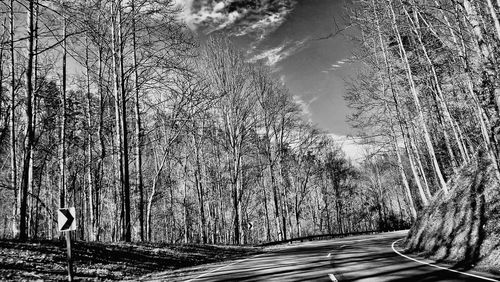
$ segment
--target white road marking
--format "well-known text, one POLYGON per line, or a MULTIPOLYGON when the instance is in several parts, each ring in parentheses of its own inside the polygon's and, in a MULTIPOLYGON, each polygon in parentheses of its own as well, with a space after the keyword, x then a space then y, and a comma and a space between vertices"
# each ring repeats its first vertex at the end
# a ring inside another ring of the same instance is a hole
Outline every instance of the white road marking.
POLYGON ((329 278, 334 282, 338 282, 338 281, 334 275, 335 274, 329 274, 329 278))
POLYGON ((394 241, 391 246, 393 251, 399 255, 403 257, 416 262, 422 264, 430 266, 444 270, 448 270, 448 271, 465 275, 473 277, 490 281, 493 281, 500 282, 500 280, 498 280, 481 276, 468 273, 459 271, 457 270, 451 269, 444 267, 421 261, 418 260, 405 255, 396 250, 394 246, 398 241, 402 240, 403 239, 399 239, 395 241, 394 241))
POLYGON ((191 282, 196 280, 211 273, 212 273, 235 264, 240 263, 247 260, 258 257, 259 256, 263 254, 259 254, 248 258, 242 259, 226 265, 220 267, 204 273, 189 280, 185 281, 186 282, 191 282))
POLYGON ((331 257, 331 253, 328 253, 327 257, 331 257))

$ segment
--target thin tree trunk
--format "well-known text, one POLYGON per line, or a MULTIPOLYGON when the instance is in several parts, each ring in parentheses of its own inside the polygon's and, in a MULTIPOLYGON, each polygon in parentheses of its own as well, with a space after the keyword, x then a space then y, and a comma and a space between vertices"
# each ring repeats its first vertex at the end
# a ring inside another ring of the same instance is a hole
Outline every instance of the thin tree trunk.
MULTIPOLYGON (((389 80, 389 84, 395 105, 396 111, 396 116, 402 132, 404 145, 406 150, 407 156, 409 160, 412 173, 423 203, 425 205, 429 204, 427 198, 423 192, 423 190, 411 153, 410 154, 409 139, 411 138, 409 135, 408 125, 401 111, 399 94, 394 87, 394 84, 392 76, 392 71, 387 56, 387 52, 384 40, 383 41, 378 15, 376 11, 376 5, 374 0, 372 0, 373 10, 375 17, 379 41, 384 61, 385 67, 389 80)), ((406 182, 405 189, 408 185, 406 177, 402 168, 401 158, 398 154, 398 165, 400 172, 402 176, 403 182, 406 182)), ((395 149, 397 154, 399 153, 396 136, 394 130, 391 124, 394 137, 395 149)), ((409 193, 409 186, 406 192, 412 202, 411 193, 409 193)), ((412 209, 412 216, 414 211, 412 209)))
POLYGON ((89 221, 88 228, 89 237, 90 241, 95 241, 95 226, 94 203, 94 194, 92 174, 93 160, 92 150, 93 146, 92 139, 92 121, 91 119, 92 115, 91 108, 92 100, 90 87, 91 87, 90 83, 89 58, 89 49, 88 34, 86 34, 85 64, 86 70, 87 104, 87 169, 88 201, 89 221))
POLYGON ((122 163, 123 177, 124 207, 124 238, 126 242, 131 242, 131 221, 130 190, 129 154, 128 149, 128 134, 126 98, 126 92, 124 72, 124 57, 123 50, 124 46, 122 33, 121 14, 122 13, 121 0, 118 0, 118 53, 120 73, 119 77, 121 94, 121 105, 122 109, 121 114, 121 125, 122 153, 123 159, 122 163))
MULTIPOLYGON (((482 83, 486 85, 491 84, 493 88, 488 95, 492 95, 494 98, 494 104, 495 114, 491 116, 491 128, 490 143, 495 147, 493 151, 497 164, 497 171, 499 168, 499 152, 500 150, 498 142, 498 135, 500 132, 500 122, 499 118, 500 114, 500 86, 498 80, 498 71, 496 67, 496 60, 495 55, 492 51, 493 48, 488 44, 484 38, 477 9, 474 3, 468 0, 463 0, 463 7, 465 10, 465 15, 472 28, 472 33, 474 37, 478 50, 481 55, 481 64, 483 68, 485 79, 486 80, 482 83)), ((456 5, 462 7, 461 3, 456 0, 456 5)), ((485 113, 488 111, 485 108, 485 113)))
MULTIPOLYGON (((391 117, 389 117, 390 121, 390 125, 392 134, 393 144, 394 150, 396 154, 398 167, 401 176, 401 180, 403 184, 404 190, 408 200, 410 212, 412 217, 412 220, 415 220, 417 215, 415 207, 411 193, 409 185, 403 165, 401 155, 399 151, 398 140, 397 142, 396 134, 394 128, 393 122, 391 117)), ((414 180, 418 181, 420 180, 416 179, 414 180)))
POLYGON ((146 214, 146 231, 148 240, 152 240, 151 234, 152 234, 151 222, 152 220, 152 206, 153 200, 156 194, 157 183, 158 183, 160 175, 164 167, 168 154, 168 150, 166 150, 163 155, 160 164, 156 159, 156 171, 155 175, 153 179, 152 190, 148 200, 146 214))
POLYGON ((15 64, 14 35, 15 37, 14 16, 14 0, 10 0, 10 56, 11 78, 10 101, 10 109, 11 107, 10 116, 10 144, 11 154, 10 158, 11 180, 12 185, 14 193, 13 218, 12 223, 12 229, 13 237, 18 237, 19 235, 18 222, 20 221, 18 217, 18 209, 20 201, 18 190, 17 180, 16 149, 16 132, 15 111, 16 105, 15 98, 16 82, 15 75, 16 73, 15 64))
POLYGON ((62 93, 61 104, 62 109, 60 125, 60 137, 59 168, 60 172, 59 187, 59 197, 60 195, 59 204, 61 208, 66 206, 66 168, 66 105, 66 99, 67 95, 66 90, 66 76, 67 72, 66 67, 66 59, 67 55, 66 42, 66 18, 63 21, 63 51, 62 74, 62 93))
POLYGON ((188 231, 188 218, 187 199, 187 181, 188 177, 187 172, 187 156, 185 157, 184 166, 184 176, 185 174, 183 189, 184 187, 183 202, 183 210, 184 230, 184 243, 188 244, 188 236, 189 238, 188 231))
MULTIPOLYGON (((120 84, 119 79, 119 64, 117 56, 117 44, 116 27, 118 8, 114 0, 111 10, 112 19, 111 34, 112 67, 113 79, 113 90, 115 113, 115 135, 117 150, 116 150, 119 156, 117 164, 119 170, 120 180, 117 189, 121 192, 123 192, 125 179, 124 174, 123 146, 122 139, 122 134, 120 116, 120 101, 119 88, 120 84)), ((126 240, 126 227, 124 223, 122 232, 123 240, 126 240)), ((124 203, 124 193, 120 193, 122 197, 122 208, 124 203)))
MULTIPOLYGON (((36 93, 38 90, 37 72, 38 66, 38 22, 39 9, 38 0, 35 0, 34 31, 33 29, 34 36, 34 40, 33 71, 33 82, 34 86, 32 98, 33 115, 32 122, 32 131, 33 139, 32 148, 30 154, 31 154, 29 162, 28 177, 28 195, 34 195, 34 157, 35 135, 36 131, 37 109, 37 97, 36 93)), ((29 200, 30 213, 27 214, 27 224, 28 222, 27 231, 29 237, 31 235, 33 219, 32 215, 33 207, 33 198, 30 198, 29 200)))
MULTIPOLYGON (((199 219, 200 231, 200 237, 201 241, 205 244, 207 243, 206 224, 205 211, 204 204, 205 206, 204 199, 204 189, 202 181, 203 177, 202 167, 200 158, 200 154, 204 154, 201 152, 201 144, 197 139, 196 135, 198 135, 198 130, 199 129, 195 128, 192 136, 193 138, 193 144, 195 148, 195 169, 194 173, 195 179, 195 184, 197 189, 199 205, 199 211, 200 215, 199 219)), ((204 124, 202 124, 202 129, 200 136, 203 136, 203 128, 204 124)))
POLYGON ((105 141, 105 137, 103 133, 104 127, 104 102, 103 79, 102 68, 103 70, 102 53, 102 46, 99 46, 98 55, 98 87, 97 89, 99 97, 99 118, 98 133, 100 144, 100 158, 98 166, 99 181, 99 185, 96 185, 95 196, 95 234, 95 238, 98 242, 100 239, 100 192, 103 187, 104 175, 104 162, 106 155, 105 141))
POLYGON ((411 150, 415 158, 417 164, 417 168, 424 182, 425 194, 428 198, 432 197, 427 179, 420 155, 420 152, 415 142, 417 134, 415 131, 415 126, 412 122, 411 130, 414 131, 408 133, 411 150))
POLYGON ((269 217, 268 204, 268 200, 266 191, 265 187, 267 186, 263 185, 262 187, 262 191, 264 200, 265 216, 266 236, 266 241, 269 242, 271 241, 271 229, 269 217))
POLYGON ((408 59, 405 48, 403 44, 397 23, 395 13, 391 2, 389 0, 388 5, 392 15, 392 21, 393 27, 395 34, 399 47, 402 59, 406 69, 406 73, 414 102, 418 116, 419 123, 422 128, 424 137, 431 160, 438 179, 439 186, 445 194, 449 193, 445 182, 435 154, 434 147, 430 138, 429 132, 426 125, 422 109, 416 88, 414 82, 413 76, 408 59))
POLYGON ((27 31, 28 35, 27 48, 28 56, 26 74, 26 110, 27 126, 26 133, 27 141, 25 147, 22 178, 20 194, 21 195, 20 212, 20 234, 19 238, 24 241, 28 238, 26 222, 27 218, 27 199, 29 183, 29 168, 32 156, 31 152, 33 148, 34 137, 33 130, 33 70, 34 48, 34 1, 30 1, 29 4, 27 14, 28 27, 27 31))
POLYGON ((132 21, 133 29, 132 33, 133 39, 133 56, 134 80, 133 78, 134 85, 135 99, 134 103, 135 119, 136 123, 135 124, 136 146, 135 145, 137 177, 137 188, 139 192, 139 210, 140 232, 140 237, 141 241, 144 241, 144 197, 143 184, 142 161, 142 129, 141 125, 140 104, 139 97, 138 74, 137 54, 136 39, 136 20, 135 1, 133 0, 131 1, 132 13, 132 21))
MULTIPOLYGON (((413 20, 406 9, 403 4, 403 8, 412 26, 415 34, 416 34, 424 55, 428 64, 430 68, 433 79, 434 84, 436 88, 437 92, 435 96, 440 112, 443 115, 445 122, 451 130, 452 132, 460 152, 463 161, 468 161, 465 151, 464 145, 459 137, 452 118, 447 106, 446 102, 436 70, 434 64, 431 59, 423 42, 420 32, 421 27, 418 19, 418 15, 416 11, 416 8, 413 4, 412 8, 414 13, 415 20, 413 20)), ((454 156, 453 151, 449 148, 450 157, 455 170, 458 166, 454 156)), ((444 126, 444 132, 446 135, 446 128, 448 127, 444 126)), ((447 134, 446 137, 448 138, 447 134)))

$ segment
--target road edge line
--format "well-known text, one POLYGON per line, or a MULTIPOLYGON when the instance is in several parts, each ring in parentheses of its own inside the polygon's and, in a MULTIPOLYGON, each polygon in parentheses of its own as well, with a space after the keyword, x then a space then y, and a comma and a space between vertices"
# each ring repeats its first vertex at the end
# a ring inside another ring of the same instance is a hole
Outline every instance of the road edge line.
POLYGON ((224 265, 215 269, 213 269, 210 271, 205 272, 201 274, 200 275, 185 281, 186 282, 192 282, 200 278, 209 274, 217 271, 235 264, 248 260, 259 256, 263 254, 258 254, 247 258, 238 260, 233 262, 229 264, 224 265))
POLYGON ((332 282, 338 282, 337 278, 333 275, 335 274, 328 274, 328 275, 332 282))
POLYGON ((491 278, 481 276, 464 272, 436 265, 418 260, 405 255, 396 250, 394 246, 399 241, 403 239, 398 239, 392 243, 391 247, 394 252, 403 257, 416 262, 422 264, 434 267, 440 269, 469 276, 485 280, 497 282, 500 282, 500 280, 498 280, 491 278))

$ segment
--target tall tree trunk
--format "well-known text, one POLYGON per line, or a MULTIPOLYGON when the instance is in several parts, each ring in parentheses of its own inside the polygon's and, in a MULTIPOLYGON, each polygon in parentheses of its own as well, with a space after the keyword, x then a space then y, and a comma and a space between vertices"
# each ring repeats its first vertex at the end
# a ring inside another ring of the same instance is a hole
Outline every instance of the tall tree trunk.
POLYGON ((239 177, 240 159, 239 153, 237 148, 233 148, 233 162, 232 167, 233 165, 232 174, 233 172, 232 179, 233 200, 234 216, 234 243, 237 245, 241 244, 241 236, 242 238, 241 229, 241 221, 240 204, 241 206, 240 199, 240 191, 239 187, 240 181, 239 177))
POLYGON ((88 227, 89 241, 95 241, 95 223, 96 221, 94 213, 94 192, 93 185, 94 183, 92 178, 93 170, 93 158, 92 151, 93 147, 92 132, 92 110, 91 112, 92 104, 92 100, 90 86, 90 74, 89 55, 89 51, 88 32, 86 35, 85 63, 86 73, 87 107, 87 170, 88 200, 89 222, 88 227))
POLYGON ((20 194, 21 195, 20 212, 20 240, 26 240, 28 236, 26 223, 27 217, 27 201, 29 182, 29 168, 32 156, 31 152, 33 147, 34 138, 33 129, 33 69, 34 47, 34 1, 30 1, 28 7, 27 15, 28 27, 27 31, 28 35, 27 52, 28 52, 27 57, 26 82, 26 109, 27 127, 26 132, 27 142, 25 142, 25 149, 24 154, 22 178, 20 194))
POLYGON ((269 218, 268 201, 267 193, 265 187, 267 186, 263 185, 262 188, 262 192, 264 200, 265 218, 265 223, 266 233, 265 231, 266 237, 266 241, 269 242, 271 241, 271 227, 269 218))
POLYGON ((424 117, 422 109, 418 95, 417 90, 415 86, 412 71, 410 66, 405 48, 403 44, 397 23, 395 13, 391 2, 389 0, 388 5, 392 15, 392 22, 394 31, 399 48, 402 59, 406 69, 406 73, 411 92, 413 98, 417 113, 419 122, 421 127, 423 131, 424 139, 436 174, 438 179, 439 186, 443 191, 446 195, 448 192, 447 186, 445 182, 435 154, 434 147, 430 138, 430 136, 424 117))
POLYGON ((124 238, 126 242, 131 242, 131 220, 130 189, 129 157, 128 146, 128 132, 127 117, 125 77, 124 70, 124 56, 123 51, 124 45, 122 33, 121 14, 122 13, 121 0, 118 0, 118 44, 119 72, 120 76, 119 76, 121 95, 121 105, 122 109, 121 114, 121 125, 122 153, 123 159, 122 163, 123 177, 124 207, 124 238))
POLYGON ((194 168, 195 183, 197 190, 199 206, 199 211, 200 215, 199 217, 200 235, 200 239, 205 245, 207 242, 206 217, 205 217, 204 186, 202 182, 203 180, 203 171, 201 161, 202 157, 203 159, 203 154, 201 150, 202 143, 198 139, 196 135, 203 136, 203 129, 204 123, 200 126, 202 127, 200 135, 196 126, 192 135, 193 139, 193 144, 195 148, 195 170, 194 168))
POLYGON ((272 158, 270 141, 269 138, 266 138, 267 147, 267 157, 269 173, 270 173, 272 191, 273 195, 274 211, 274 219, 276 226, 276 231, 278 236, 277 240, 283 240, 282 235, 280 223, 279 212, 279 198, 277 190, 277 183, 275 173, 275 169, 274 162, 272 158))
MULTIPOLYGON (((409 149, 408 139, 411 138, 405 132, 409 134, 408 125, 401 110, 399 94, 395 87, 392 74, 391 66, 387 57, 387 52, 382 35, 380 24, 376 8, 375 0, 372 0, 373 10, 375 18, 379 42, 382 52, 385 68, 389 81, 389 86, 395 106, 397 119, 402 133, 403 141, 410 164, 410 167, 422 200, 425 206, 428 204, 427 198, 423 192, 423 189, 414 164, 412 156, 409 149)), ((398 167, 404 184, 405 190, 411 204, 410 207, 413 218, 416 219, 416 213, 408 183, 402 164, 401 157, 399 154, 398 144, 394 128, 392 124, 392 118, 391 120, 391 127, 395 149, 398 159, 398 167)))
POLYGON ((183 197, 183 210, 184 230, 184 243, 188 243, 189 234, 188 233, 189 229, 188 228, 188 217, 187 198, 187 183, 188 179, 187 164, 187 156, 186 156, 184 161, 184 165, 183 167, 185 176, 183 186, 184 190, 183 197))
MULTIPOLYGON (((484 91, 491 92, 483 96, 492 96, 494 101, 493 103, 487 103, 489 104, 493 104, 495 114, 491 116, 491 128, 490 143, 495 147, 494 151, 497 163, 497 170, 500 166, 500 160, 499 158, 500 150, 498 141, 500 132, 500 85, 498 77, 498 70, 496 66, 496 58, 494 52, 491 50, 495 49, 485 40, 480 22, 480 16, 475 5, 477 4, 468 0, 463 0, 463 7, 465 10, 465 15, 472 28, 472 32, 478 50, 481 56, 481 63, 484 79, 483 83, 484 91)), ((456 0, 456 5, 462 7, 461 3, 456 0)), ((487 113, 488 109, 485 109, 485 113, 487 113)))
POLYGON ((165 150, 165 151, 160 162, 158 162, 158 159, 155 152, 156 170, 152 184, 152 190, 149 196, 148 203, 147 201, 146 220, 146 231, 148 240, 152 240, 152 230, 151 226, 152 222, 152 206, 153 200, 156 194, 156 190, 158 181, 167 159, 168 154, 169 150, 165 150))
POLYGON ((100 144, 100 156, 97 173, 95 173, 99 175, 99 183, 96 187, 95 192, 95 228, 94 230, 96 235, 95 236, 96 241, 100 241, 100 192, 103 187, 104 175, 104 163, 106 155, 105 138, 103 131, 104 129, 104 101, 103 80, 103 63, 102 52, 103 54, 102 46, 98 46, 98 85, 97 89, 99 98, 99 118, 98 133, 100 144))
POLYGON ((141 123, 140 104, 139 97, 138 74, 137 54, 136 37, 136 20, 135 1, 133 0, 131 1, 132 13, 132 21, 133 29, 132 33, 133 39, 133 57, 134 79, 133 78, 135 98, 134 102, 135 122, 136 147, 135 145, 137 175, 136 176, 137 188, 139 192, 139 210, 140 232, 140 237, 141 241, 144 241, 144 197, 143 184, 142 161, 142 130, 141 123))
POLYGON ((415 126, 413 122, 411 124, 411 132, 408 132, 410 146, 412 153, 414 156, 417 166, 418 171, 420 174, 423 181, 425 190, 424 191, 426 196, 430 199, 432 196, 430 190, 429 185, 421 158, 419 149, 415 143, 417 139, 417 134, 415 130, 415 126))
MULTIPOLYGON (((124 199, 124 187, 125 179, 124 175, 123 142, 121 125, 120 106, 120 94, 119 89, 120 85, 119 70, 120 70, 119 63, 119 55, 117 51, 119 43, 116 33, 119 10, 121 5, 117 5, 116 0, 114 0, 111 9, 112 20, 111 33, 112 68, 113 78, 113 90, 115 114, 115 142, 117 147, 118 159, 117 166, 119 170, 120 180, 116 189, 120 191, 122 202, 122 213, 125 200, 124 199)), ((126 225, 125 222, 122 226, 122 240, 126 240, 126 225)), ((123 220, 123 212, 121 217, 123 220)))
POLYGON ((67 96, 66 89, 66 81, 67 69, 66 62, 67 58, 66 39, 66 18, 63 21, 63 48, 62 71, 62 91, 61 104, 62 106, 60 122, 60 128, 59 167, 60 172, 59 185, 59 202, 60 208, 64 208, 66 205, 66 167, 66 108, 66 100, 67 96))
MULTIPOLYGON (((33 32, 34 34, 33 43, 34 47, 33 54, 33 86, 32 105, 33 109, 32 128, 33 139, 32 148, 30 154, 31 154, 29 162, 28 177, 28 195, 34 195, 34 155, 35 139, 37 116, 37 97, 36 93, 38 90, 37 72, 38 68, 38 54, 37 56, 38 48, 38 25, 39 9, 38 0, 34 0, 35 9, 34 12, 34 28, 33 32)), ((28 206, 30 207, 30 213, 27 214, 27 230, 28 236, 32 236, 31 235, 33 220, 33 198, 29 198, 28 206)))
MULTIPOLYGON (((455 141, 460 152, 460 155, 463 161, 468 161, 467 156, 465 152, 465 147, 462 141, 458 135, 458 133, 446 103, 446 99, 444 96, 440 81, 438 77, 436 69, 433 62, 430 57, 426 47, 422 39, 422 36, 420 32, 421 26, 419 21, 419 17, 415 5, 412 5, 414 16, 414 21, 403 4, 403 9, 412 25, 414 33, 416 34, 425 58, 430 68, 433 80, 436 90, 435 98, 438 105, 439 112, 441 113, 447 126, 444 126, 444 133, 447 134, 445 130, 449 129, 452 131, 455 141)), ((451 160, 455 170, 457 169, 458 165, 455 159, 453 152, 450 147, 449 151, 451 160)))
POLYGON ((491 128, 490 122, 483 108, 482 107, 475 90, 473 81, 474 81, 469 60, 467 54, 467 48, 465 44, 462 25, 460 19, 457 17, 460 17, 458 11, 456 11, 458 26, 459 30, 458 36, 458 40, 456 35, 455 37, 454 29, 449 22, 448 18, 444 12, 442 14, 452 35, 452 38, 459 51, 460 60, 466 74, 466 83, 469 97, 473 103, 473 110, 477 117, 481 131, 484 143, 484 145, 488 150, 491 157, 495 159, 496 164, 496 152, 494 152, 490 139, 489 128, 491 128))
POLYGON ((10 159, 11 181, 14 193, 13 217, 12 224, 12 229, 13 237, 18 237, 19 235, 18 222, 20 221, 18 217, 18 208, 20 203, 20 199, 18 191, 17 179, 16 150, 16 132, 15 111, 16 107, 15 96, 16 84, 15 73, 15 57, 14 42, 15 38, 14 15, 14 0, 10 0, 10 57, 11 77, 10 100, 10 144, 11 154, 10 159))
MULTIPOLYGON (((411 194, 410 188, 406 174, 404 170, 404 169, 397 139, 396 134, 394 128, 393 122, 391 117, 389 117, 390 121, 390 125, 392 134, 393 144, 394 150, 396 154, 398 167, 398 170, 401 176, 401 180, 403 184, 404 190, 408 200, 410 212, 412 217, 412 220, 416 220, 417 214, 412 195, 411 194)), ((419 181, 419 179, 415 179, 415 181, 419 181)))

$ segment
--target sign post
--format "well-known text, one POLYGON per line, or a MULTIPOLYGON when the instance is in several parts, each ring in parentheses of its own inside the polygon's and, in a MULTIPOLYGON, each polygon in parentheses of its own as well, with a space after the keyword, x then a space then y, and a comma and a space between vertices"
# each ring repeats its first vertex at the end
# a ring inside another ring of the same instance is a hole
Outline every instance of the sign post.
POLYGON ((71 242, 70 231, 76 230, 75 211, 74 206, 69 208, 60 208, 58 211, 58 228, 60 232, 65 232, 67 251, 68 278, 68 281, 73 281, 73 268, 71 250, 71 242))

